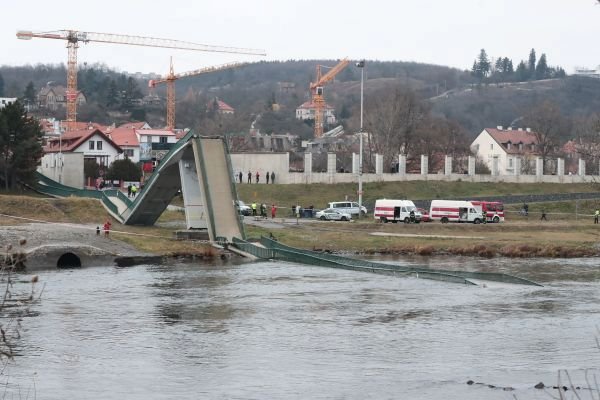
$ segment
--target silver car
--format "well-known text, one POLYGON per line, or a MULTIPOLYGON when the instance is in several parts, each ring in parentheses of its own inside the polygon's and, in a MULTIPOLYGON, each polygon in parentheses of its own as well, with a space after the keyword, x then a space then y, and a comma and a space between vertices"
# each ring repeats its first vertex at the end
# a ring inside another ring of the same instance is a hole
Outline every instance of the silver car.
POLYGON ((315 217, 321 220, 334 220, 349 221, 352 219, 351 214, 333 209, 329 208, 316 212, 315 217))

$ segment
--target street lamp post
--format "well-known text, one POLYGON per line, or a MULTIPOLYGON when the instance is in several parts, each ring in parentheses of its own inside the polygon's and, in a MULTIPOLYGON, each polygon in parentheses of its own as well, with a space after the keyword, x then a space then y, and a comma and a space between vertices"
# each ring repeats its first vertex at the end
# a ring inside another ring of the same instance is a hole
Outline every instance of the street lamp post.
POLYGON ((362 60, 358 62, 357 61, 356 66, 361 69, 361 82, 360 105, 360 119, 359 142, 359 157, 358 180, 358 192, 359 214, 359 219, 361 215, 362 206, 363 188, 362 182, 363 166, 363 116, 364 82, 364 70, 365 62, 366 61, 362 60))

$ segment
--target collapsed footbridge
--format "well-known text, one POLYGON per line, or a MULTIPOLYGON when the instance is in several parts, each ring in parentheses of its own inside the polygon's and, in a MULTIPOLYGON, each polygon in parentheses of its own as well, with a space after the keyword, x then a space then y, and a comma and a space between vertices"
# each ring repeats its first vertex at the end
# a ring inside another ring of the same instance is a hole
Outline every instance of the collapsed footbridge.
POLYGON ((235 238, 245 238, 243 226, 235 206, 237 195, 232 178, 233 173, 226 142, 222 137, 208 136, 199 136, 191 131, 179 141, 163 158, 141 192, 132 200, 118 190, 96 190, 76 189, 56 182, 40 174, 36 189, 45 194, 61 197, 76 196, 97 198, 101 201, 114 218, 127 225, 153 225, 170 203, 180 189, 183 196, 187 229, 206 229, 211 242, 226 240, 230 242, 235 238))
POLYGON ((243 224, 235 205, 237 196, 228 149, 223 137, 201 136, 189 131, 164 157, 137 197, 132 200, 118 190, 87 190, 68 187, 39 174, 36 190, 55 197, 75 196, 97 198, 113 216, 123 224, 136 225, 153 225, 168 206, 180 189, 183 196, 187 229, 206 229, 210 242, 223 244, 257 259, 277 260, 308 265, 412 277, 478 286, 482 282, 496 282, 522 285, 541 286, 534 282, 514 276, 498 273, 455 271, 397 265, 351 258, 294 248, 267 238, 251 242, 246 240, 243 224))

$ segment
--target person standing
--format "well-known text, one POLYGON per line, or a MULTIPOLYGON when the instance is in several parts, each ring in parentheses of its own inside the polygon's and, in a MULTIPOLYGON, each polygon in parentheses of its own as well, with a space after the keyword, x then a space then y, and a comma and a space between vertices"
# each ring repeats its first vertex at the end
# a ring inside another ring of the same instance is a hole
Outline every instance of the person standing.
POLYGON ((138 189, 136 185, 133 185, 131 189, 133 199, 134 197, 135 199, 138 189))
POLYGON ((107 239, 109 236, 109 234, 111 225, 110 221, 107 220, 104 225, 103 227, 104 233, 104 235, 107 239))
POLYGON ((256 202, 254 202, 251 204, 252 212, 253 216, 256 217, 257 215, 257 206, 256 202))
POLYGON ((250 184, 252 183, 252 174, 249 170, 247 176, 247 183, 250 184))
POLYGON ((273 172, 271 172, 271 184, 274 184, 275 182, 275 173, 273 172))
POLYGON ((594 215, 594 224, 598 224, 599 222, 600 213, 600 209, 596 209, 594 215))
POLYGON ((271 215, 272 219, 275 219, 276 215, 277 208, 275 204, 272 204, 271 209, 271 215))
POLYGON ((128 192, 128 198, 132 197, 131 196, 132 190, 132 186, 130 183, 127 188, 128 192))
POLYGON ((261 218, 262 218, 266 219, 267 217, 266 211, 266 207, 265 203, 261 203, 260 209, 261 213, 261 218))
POLYGON ((257 171, 255 176, 256 180, 257 185, 259 183, 260 175, 258 171, 257 171))
POLYGON ((541 214, 541 216, 540 220, 545 220, 547 221, 545 210, 546 209, 542 209, 541 214))
POLYGON ((240 171, 238 176, 239 178, 239 183, 242 184, 243 176, 242 172, 240 171))
POLYGON ((266 173, 266 184, 269 184, 270 175, 268 171, 266 173))

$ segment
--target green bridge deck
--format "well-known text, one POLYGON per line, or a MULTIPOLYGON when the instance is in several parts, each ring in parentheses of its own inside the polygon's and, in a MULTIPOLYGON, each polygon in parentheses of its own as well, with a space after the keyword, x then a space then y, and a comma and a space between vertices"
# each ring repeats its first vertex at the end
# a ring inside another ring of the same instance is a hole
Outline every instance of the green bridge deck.
POLYGON ((536 286, 543 286, 535 282, 522 278, 502 273, 472 272, 435 269, 424 267, 410 267, 358 259, 300 249, 285 245, 272 239, 261 237, 260 246, 234 237, 232 244, 238 249, 262 259, 274 259, 312 265, 368 272, 402 276, 411 276, 426 279, 472 285, 477 285, 476 281, 489 281, 512 284, 536 286))

